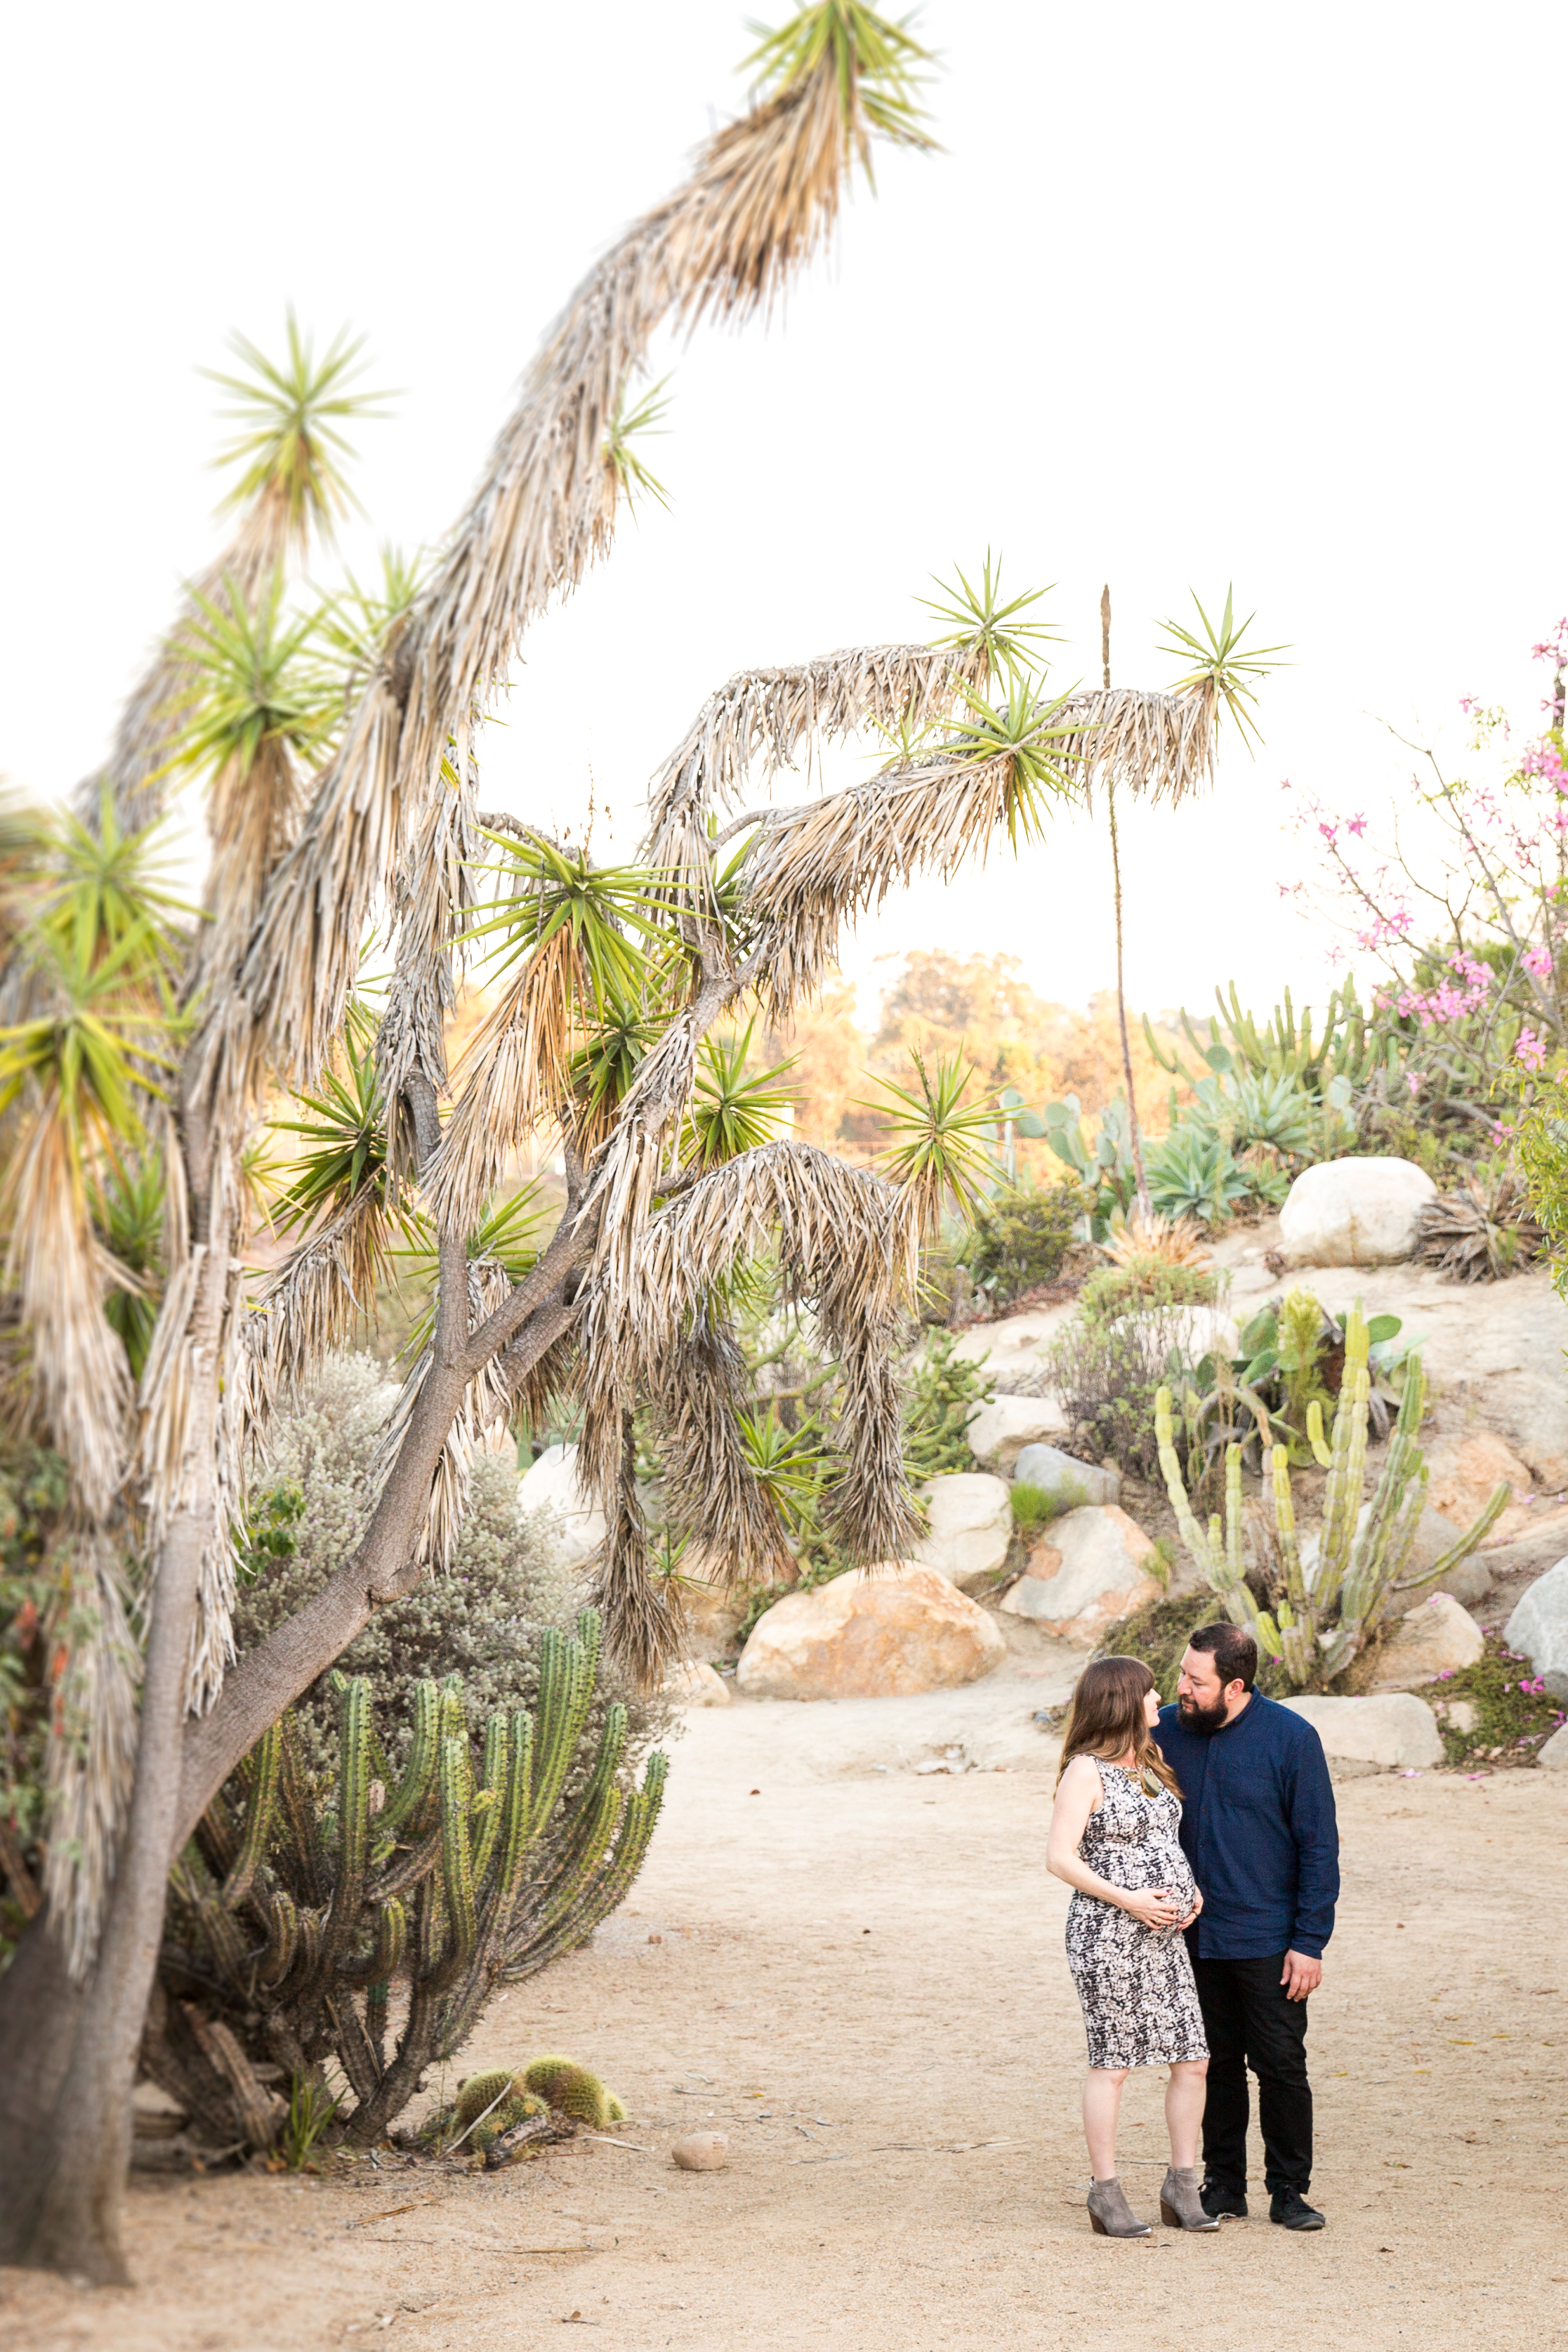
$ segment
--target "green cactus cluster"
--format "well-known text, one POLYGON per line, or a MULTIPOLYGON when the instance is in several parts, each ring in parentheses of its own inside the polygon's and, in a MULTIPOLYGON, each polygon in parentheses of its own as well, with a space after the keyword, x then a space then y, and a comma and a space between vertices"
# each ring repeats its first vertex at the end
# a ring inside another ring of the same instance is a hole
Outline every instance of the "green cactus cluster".
MULTIPOLYGON (((375 1729, 367 1679, 336 1677, 340 1718, 336 1781, 324 1790, 312 1782, 291 1713, 266 1734, 206 1815, 173 1872, 158 1985, 142 2051, 142 2071, 186 2110, 195 2137, 267 2148, 280 2131, 285 2107, 268 2083, 318 2079, 335 2059, 350 2089, 338 2130, 350 2144, 374 2144, 417 2091, 426 2069, 460 2049, 494 1988, 528 1977, 582 1942, 624 1896, 642 1864, 661 1805, 666 1759, 650 1755, 640 1789, 623 1786, 626 1711, 610 1707, 591 1769, 570 1801, 563 1792, 586 1726, 598 1673, 600 1620, 585 1610, 574 1635, 543 1633, 537 1707, 491 1717, 476 1772, 460 1676, 416 1685, 412 1737, 402 1773, 393 1774, 375 1729)), ((516 2098, 539 2095, 526 2080, 516 2098)))
POLYGON ((1509 1502, 1512 1488, 1501 1482, 1472 1525, 1426 1571, 1407 1573, 1427 1496, 1428 1471, 1417 1437, 1426 1401, 1427 1381, 1418 1354, 1407 1360, 1398 1415, 1375 1491, 1365 1497, 1371 1331, 1358 1307, 1346 1318, 1344 1362, 1331 1442, 1324 1440, 1322 1404, 1314 1397, 1306 1409, 1312 1455, 1328 1473, 1315 1562, 1304 1566, 1291 1483, 1289 1449, 1279 1443, 1266 1448, 1262 1507, 1248 1514, 1243 1496, 1241 1444, 1233 1443, 1225 1450, 1225 1507, 1203 1527, 1194 1514, 1179 1461, 1170 1390, 1162 1387, 1155 1398, 1155 1429, 1162 1471, 1186 1550, 1236 1622, 1252 1633, 1262 1654, 1280 1662, 1297 1687, 1331 1681, 1349 1665, 1392 1598, 1431 1586, 1477 1549, 1509 1502), (1270 1606, 1260 1606, 1248 1578, 1248 1538, 1254 1566, 1268 1590, 1270 1606))
POLYGON ((422 2143, 443 2153, 466 2146, 491 2161, 491 2150, 520 2124, 553 2116, 596 2129, 626 2118, 625 2106, 591 2071, 565 2056, 545 2054, 522 2070, 492 2069, 464 2079, 453 2102, 428 2117, 417 2134, 422 2143))

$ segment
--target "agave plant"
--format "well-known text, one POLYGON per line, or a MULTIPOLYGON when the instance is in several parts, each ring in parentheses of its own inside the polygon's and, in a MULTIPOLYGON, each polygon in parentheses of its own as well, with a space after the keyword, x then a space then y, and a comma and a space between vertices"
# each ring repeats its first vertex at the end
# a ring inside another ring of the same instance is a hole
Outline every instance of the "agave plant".
POLYGON ((1433 1202, 1425 1214, 1415 1255, 1462 1282, 1494 1281, 1525 1269, 1544 1254, 1548 1246, 1546 1232, 1535 1213, 1524 1179, 1511 1170, 1497 1176, 1469 1176, 1459 1190, 1433 1202))

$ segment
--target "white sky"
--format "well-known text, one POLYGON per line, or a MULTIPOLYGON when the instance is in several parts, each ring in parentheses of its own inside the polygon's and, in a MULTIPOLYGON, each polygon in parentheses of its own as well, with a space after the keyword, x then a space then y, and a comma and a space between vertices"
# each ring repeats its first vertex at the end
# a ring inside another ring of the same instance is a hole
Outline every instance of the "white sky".
MULTIPOLYGON (((1113 5, 930 0, 918 27, 944 61, 928 96, 944 155, 881 157, 877 199, 859 190, 836 244, 769 329, 701 334, 678 354, 669 436, 648 451, 675 505, 623 530, 609 568, 538 631, 489 752, 489 795, 545 820, 580 810, 591 772, 627 847, 645 782, 709 690, 737 667, 925 631, 914 600, 931 574, 999 548, 1011 585, 1055 583, 1059 688, 1093 667, 1101 581, 1113 584, 1115 677, 1164 683, 1154 624, 1229 581, 1294 664, 1263 689, 1264 753, 1228 756, 1215 799, 1174 815, 1128 812, 1124 830, 1134 1003, 1204 1008, 1213 982, 1235 978, 1261 1010, 1284 981, 1322 999, 1322 948, 1276 900, 1292 845, 1280 829, 1283 775, 1344 806, 1373 806, 1410 764, 1377 725, 1447 725, 1463 691, 1532 714, 1544 681, 1527 654, 1568 603, 1562 544, 1561 113, 1568 11, 1542 5, 1113 5)), ((5 226, 0 770, 29 794, 60 793, 100 757, 120 698, 188 576, 213 551, 214 366, 233 327, 276 349, 287 300, 321 340, 345 318, 368 335, 377 383, 403 388, 394 421, 361 429, 357 482, 375 526, 348 542, 358 565, 377 536, 434 541, 455 517, 540 331, 605 240, 677 181, 691 147, 743 102, 746 0, 559 5, 276 0, 267 8, 90 1, 9 21, 0 197, 5 226)), ((914 945, 1014 951, 1044 993, 1079 1003, 1113 976, 1107 852, 1085 820, 1063 820, 1022 860, 894 902, 845 953, 850 970, 914 945)))

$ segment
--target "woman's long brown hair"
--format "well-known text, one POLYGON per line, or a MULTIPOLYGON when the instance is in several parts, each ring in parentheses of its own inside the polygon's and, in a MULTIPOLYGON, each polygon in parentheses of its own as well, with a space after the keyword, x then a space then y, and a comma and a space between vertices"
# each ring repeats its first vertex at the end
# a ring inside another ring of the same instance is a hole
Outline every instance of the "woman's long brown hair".
POLYGON ((1075 1755, 1088 1754, 1105 1761, 1117 1760, 1132 1748, 1134 1757, 1134 1769, 1151 1795, 1150 1778, 1178 1797, 1182 1793, 1172 1769, 1167 1765, 1145 1717, 1144 1698, 1155 1686, 1154 1675, 1144 1661, 1125 1655, 1096 1659, 1085 1667, 1073 1692, 1063 1738, 1058 1781, 1075 1755))

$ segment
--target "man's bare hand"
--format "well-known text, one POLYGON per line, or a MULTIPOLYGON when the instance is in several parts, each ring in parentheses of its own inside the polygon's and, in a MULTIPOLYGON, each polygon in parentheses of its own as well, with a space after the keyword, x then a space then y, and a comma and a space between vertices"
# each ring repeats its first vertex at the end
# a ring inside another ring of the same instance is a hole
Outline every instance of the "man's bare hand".
POLYGON ((1322 1985, 1322 1970, 1321 1959, 1304 1955, 1292 1949, 1285 1953, 1283 1971, 1281 1981, 1285 1990, 1287 2000, 1303 2000, 1322 1985))

